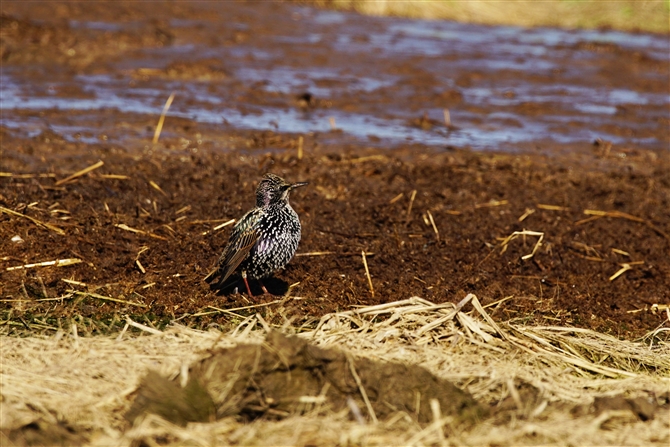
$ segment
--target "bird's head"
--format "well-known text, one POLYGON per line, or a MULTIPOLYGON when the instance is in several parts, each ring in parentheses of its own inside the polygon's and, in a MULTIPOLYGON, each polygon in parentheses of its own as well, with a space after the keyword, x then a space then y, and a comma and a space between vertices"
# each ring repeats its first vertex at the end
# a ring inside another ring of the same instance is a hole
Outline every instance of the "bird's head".
POLYGON ((256 198, 257 206, 260 207, 268 206, 274 204, 287 203, 289 199, 289 194, 292 189, 307 185, 307 182, 290 183, 275 174, 268 173, 263 178, 259 184, 256 193, 256 198))

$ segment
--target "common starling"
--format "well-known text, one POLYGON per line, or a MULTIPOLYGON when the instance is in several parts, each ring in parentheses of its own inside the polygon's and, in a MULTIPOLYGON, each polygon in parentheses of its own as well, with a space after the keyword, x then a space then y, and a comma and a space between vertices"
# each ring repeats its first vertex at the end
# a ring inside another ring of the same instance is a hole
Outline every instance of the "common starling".
MULTIPOLYGON (((307 182, 289 183, 276 175, 268 173, 263 178, 256 189, 256 206, 245 214, 236 224, 214 271, 208 274, 205 280, 209 283, 223 284, 238 267, 247 289, 248 295, 252 296, 247 277, 259 280, 270 275, 275 271, 285 267, 295 254, 301 237, 301 225, 298 216, 289 203, 289 192, 295 188, 307 185, 307 182)), ((268 292, 261 283, 264 293, 268 292)))

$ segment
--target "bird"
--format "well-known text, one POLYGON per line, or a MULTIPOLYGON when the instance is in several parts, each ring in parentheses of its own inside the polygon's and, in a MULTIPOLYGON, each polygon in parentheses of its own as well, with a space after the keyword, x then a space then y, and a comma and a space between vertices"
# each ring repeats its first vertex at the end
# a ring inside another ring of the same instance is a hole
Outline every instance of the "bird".
POLYGON ((260 280, 285 267, 295 255, 301 236, 301 225, 298 215, 289 203, 289 194, 293 189, 307 185, 307 182, 291 183, 272 173, 266 173, 256 189, 256 205, 239 219, 233 229, 226 246, 217 263, 216 268, 205 277, 205 281, 211 284, 221 285, 239 268, 249 296, 253 296, 246 277, 258 280, 265 294, 269 293, 260 280))

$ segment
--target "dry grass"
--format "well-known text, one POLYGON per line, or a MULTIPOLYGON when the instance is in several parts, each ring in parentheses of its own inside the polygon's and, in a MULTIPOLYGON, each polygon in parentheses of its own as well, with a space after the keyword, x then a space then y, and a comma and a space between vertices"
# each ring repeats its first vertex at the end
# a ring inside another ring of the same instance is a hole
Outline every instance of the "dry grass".
MULTIPOLYGON (((362 424, 351 418, 349 412, 295 416, 278 421, 259 420, 245 424, 232 417, 209 423, 193 423, 181 428, 152 415, 141 419, 134 427, 127 427, 123 417, 132 402, 131 394, 149 368, 171 378, 214 347, 229 347, 241 343, 261 343, 269 327, 260 315, 251 315, 230 333, 203 332, 176 325, 163 332, 130 321, 125 330, 114 337, 79 337, 77 328, 48 337, 15 338, 3 336, 0 351, 2 358, 1 381, 3 398, 0 419, 3 432, 37 421, 64 424, 85 435, 92 445, 200 445, 349 445, 425 445, 429 444, 502 445, 667 445, 670 440, 670 411, 667 405, 657 410, 654 419, 642 423, 631 411, 617 410, 571 413, 569 409, 587 408, 597 396, 644 396, 652 400, 668 391, 670 384, 670 346, 657 338, 648 343, 624 341, 584 329, 557 327, 535 327, 495 322, 472 294, 456 305, 449 303, 437 305, 417 297, 397 302, 326 315, 312 328, 294 328, 287 322, 283 330, 297 333, 318 346, 339 348, 360 357, 422 365, 436 375, 449 380, 468 390, 480 401, 494 406, 511 398, 519 408, 510 419, 490 418, 468 430, 450 426, 449 418, 440 418, 438 410, 434 423, 422 427, 401 414, 389 420, 362 424), (540 392, 531 400, 521 390, 525 383, 540 392), (131 336, 126 330, 130 327, 140 330, 131 336)), ((6 437, 1 444, 12 445, 6 437)))
POLYGON ((444 19, 491 25, 512 25, 528 27, 544 26, 570 28, 584 28, 588 29, 606 27, 619 30, 630 31, 638 30, 659 33, 669 33, 669 23, 670 3, 666 0, 626 0, 612 1, 590 0, 574 0, 570 1, 550 0, 532 2, 527 0, 506 0, 502 1, 478 0, 457 1, 453 0, 310 0, 306 2, 341 9, 352 9, 365 14, 378 15, 389 15, 428 19, 444 19))

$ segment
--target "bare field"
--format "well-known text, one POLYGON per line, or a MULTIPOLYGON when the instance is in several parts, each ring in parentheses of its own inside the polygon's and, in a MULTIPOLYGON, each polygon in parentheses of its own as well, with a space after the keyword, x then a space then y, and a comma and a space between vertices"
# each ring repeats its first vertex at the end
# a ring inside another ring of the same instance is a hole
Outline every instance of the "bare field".
POLYGON ((667 111, 668 41, 655 34, 495 27, 365 16, 281 2, 3 2, 0 29, 3 105, 0 117, 0 445, 17 445, 669 445, 669 421, 670 159, 667 111), (237 277, 226 290, 211 290, 203 280, 225 246, 232 223, 253 205, 255 186, 266 171, 309 184, 290 198, 304 226, 297 257, 265 284, 273 295, 262 295, 257 283, 250 298, 237 277))

